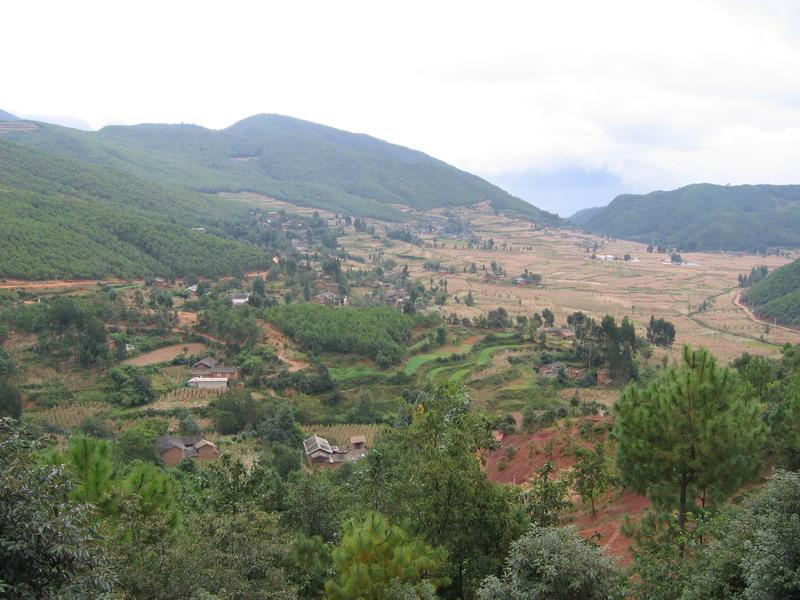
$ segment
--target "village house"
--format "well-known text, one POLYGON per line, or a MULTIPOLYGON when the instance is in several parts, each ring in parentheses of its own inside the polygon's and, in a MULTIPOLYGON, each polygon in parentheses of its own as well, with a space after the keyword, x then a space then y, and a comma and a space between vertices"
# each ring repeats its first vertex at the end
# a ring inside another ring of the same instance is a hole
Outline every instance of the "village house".
POLYGON ((597 385, 607 386, 613 383, 613 380, 607 370, 602 370, 597 372, 596 377, 596 381, 597 385))
POLYGON ((343 305, 347 303, 347 297, 340 296, 331 292, 322 292, 312 298, 311 302, 315 304, 330 305, 343 305))
POLYGON ((574 328, 568 327, 542 327, 538 329, 538 333, 543 333, 549 335, 553 335, 559 337, 563 339, 571 339, 575 337, 575 332, 574 328))
POLYGON ((231 302, 233 307, 237 307, 246 306, 249 300, 249 294, 245 293, 235 293, 231 298, 231 302))
POLYGON ((190 376, 202 378, 218 378, 239 379, 240 375, 240 371, 239 367, 235 367, 227 366, 212 357, 206 357, 195 363, 191 368, 189 372, 190 376))
POLYGON ((304 456, 311 467, 332 468, 346 462, 353 462, 363 457, 366 453, 366 438, 363 436, 354 436, 350 438, 350 444, 348 448, 342 448, 330 444, 327 439, 314 435, 303 441, 304 456))
POLYGON ((583 376, 583 372, 578 368, 566 365, 560 362, 554 362, 540 367, 538 371, 541 376, 552 378, 557 377, 563 368, 565 376, 569 379, 575 380, 579 379, 583 376))
POLYGON ((166 465, 174 465, 185 459, 189 459, 201 461, 208 460, 216 460, 220 455, 218 448, 214 443, 200 436, 190 437, 182 437, 170 435, 164 435, 156 439, 155 446, 156 454, 166 465))

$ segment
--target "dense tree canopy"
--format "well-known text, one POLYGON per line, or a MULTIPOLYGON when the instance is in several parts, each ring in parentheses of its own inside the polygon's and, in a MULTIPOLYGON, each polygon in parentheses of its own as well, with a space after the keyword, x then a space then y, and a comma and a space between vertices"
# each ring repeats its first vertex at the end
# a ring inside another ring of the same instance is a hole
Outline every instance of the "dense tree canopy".
POLYGON ((612 559, 606 556, 596 547, 580 538, 574 529, 541 527, 533 525, 526 534, 512 544, 502 577, 489 577, 483 583, 477 596, 481 600, 609 600, 625 598, 625 581, 612 559))
POLYGON ((646 388, 630 385, 615 406, 616 420, 614 434, 617 441, 617 462, 626 484, 639 492, 646 493, 658 506, 677 510, 679 525, 683 527, 687 513, 723 501, 747 479, 757 474, 761 464, 759 457, 766 441, 766 431, 759 403, 741 393, 733 373, 717 365, 716 359, 703 349, 697 350, 684 347, 681 367, 670 369, 646 388))

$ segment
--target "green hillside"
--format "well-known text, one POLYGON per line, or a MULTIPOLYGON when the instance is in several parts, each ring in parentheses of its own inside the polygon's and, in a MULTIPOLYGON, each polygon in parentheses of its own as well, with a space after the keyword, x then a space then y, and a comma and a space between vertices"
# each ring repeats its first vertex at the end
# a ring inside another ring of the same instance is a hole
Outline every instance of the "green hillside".
POLYGON ((14 115, 3 110, 0 110, 0 121, 17 121, 18 117, 14 116, 14 115))
POLYGON ((621 238, 674 247, 684 250, 721 250, 760 251, 772 247, 800 247, 800 185, 758 185, 724 186, 705 184, 694 184, 672 191, 653 192, 645 195, 621 195, 614 199, 609 205, 593 215, 583 226, 588 231, 621 238))
POLYGON ((264 252, 232 239, 227 230, 233 230, 247 218, 247 207, 236 203, 221 203, 198 194, 142 181, 129 174, 27 148, 0 139, 0 276, 29 279, 99 277, 109 276, 138 277, 153 275, 178 276, 190 273, 216 275, 262 267, 269 261, 264 252), (209 233, 203 234, 192 230, 191 226, 205 226, 209 233))
POLYGON ((745 292, 742 299, 753 311, 756 315, 764 319, 791 326, 800 326, 800 259, 777 269, 755 284, 745 292))
POLYGON ((603 207, 590 207, 578 211, 571 216, 567 218, 568 222, 576 226, 582 227, 594 217, 598 213, 603 210, 603 207))
POLYGON ((489 201, 496 210, 550 224, 560 222, 558 217, 540 210, 478 177, 457 169, 425 154, 370 137, 278 115, 257 115, 243 120, 224 130, 211 130, 193 125, 148 125, 107 127, 95 133, 44 124, 35 132, 11 133, 7 136, 18 143, 120 170, 157 183, 200 192, 258 192, 293 203, 357 215, 401 221, 403 214, 396 205, 403 204, 422 210, 446 206, 460 206, 489 201))

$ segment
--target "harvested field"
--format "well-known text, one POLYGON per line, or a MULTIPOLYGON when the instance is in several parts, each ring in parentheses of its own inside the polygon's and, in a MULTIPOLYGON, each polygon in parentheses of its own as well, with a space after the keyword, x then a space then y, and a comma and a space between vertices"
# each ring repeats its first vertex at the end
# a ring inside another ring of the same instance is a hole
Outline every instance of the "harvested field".
POLYGON ((303 425, 303 431, 308 435, 318 435, 327 439, 332 444, 345 446, 349 444, 350 438, 357 435, 365 435, 367 448, 372 447, 377 436, 386 426, 379 424, 347 424, 325 425, 303 425))
MULTIPOLYGON (((453 266, 457 272, 447 275, 448 293, 463 298, 471 290, 476 305, 468 307, 462 303, 449 303, 443 312, 473 318, 501 305, 513 316, 520 314, 529 316, 547 307, 555 313, 557 326, 564 324, 568 313, 580 310, 598 319, 609 313, 619 320, 628 314, 642 336, 651 315, 673 321, 677 331, 676 346, 665 352, 669 360, 678 359, 683 344, 707 347, 725 363, 745 352, 763 355, 777 355, 783 342, 800 343, 800 333, 776 327, 767 328, 733 303, 739 291, 737 276, 763 264, 771 270, 792 260, 793 256, 756 256, 703 252, 681 253, 689 265, 675 265, 665 262, 665 254, 647 253, 645 245, 621 240, 607 240, 571 230, 552 229, 533 231, 529 224, 464 208, 451 208, 452 212, 469 221, 473 232, 481 239, 494 239, 495 249, 468 248, 466 240, 440 239, 434 249, 431 236, 423 234, 425 245, 420 247, 397 241, 384 249, 386 257, 408 266, 412 276, 426 281, 433 274, 422 267, 425 260, 439 261, 445 268, 453 266), (543 275, 543 286, 514 286, 510 280, 525 270, 543 275), (582 245, 598 243, 597 254, 629 255, 633 260, 597 260, 582 245), (489 281, 483 276, 493 260, 506 271, 507 278, 489 281), (713 305, 702 313, 697 312, 703 302, 713 298, 713 305), (477 273, 468 273, 472 262, 477 266, 477 273), (400 258, 413 255, 415 260, 400 258)), ((375 250, 363 246, 365 240, 349 235, 341 240, 350 252, 375 250)))
POLYGON ((579 400, 588 402, 595 401, 608 407, 612 407, 619 397, 621 390, 617 389, 599 388, 567 388, 559 390, 559 396, 563 399, 567 401, 577 396, 579 400))
POLYGON ((73 402, 50 408, 34 411, 30 413, 33 418, 40 423, 46 421, 64 429, 69 430, 75 428, 86 418, 100 413, 108 409, 108 405, 100 404, 82 404, 73 402))
POLYGON ((179 326, 184 327, 192 327, 197 323, 198 317, 196 313, 184 311, 177 311, 177 315, 179 320, 179 326))
POLYGON ((223 392, 220 390, 203 390, 191 388, 180 388, 162 396, 155 402, 142 407, 143 410, 152 409, 152 410, 161 411, 171 410, 177 408, 197 408, 207 406, 212 399, 223 392))
POLYGON ((168 362, 184 354, 190 355, 202 353, 208 349, 204 344, 196 343, 186 343, 167 346, 122 361, 122 364, 136 366, 144 366, 168 362))

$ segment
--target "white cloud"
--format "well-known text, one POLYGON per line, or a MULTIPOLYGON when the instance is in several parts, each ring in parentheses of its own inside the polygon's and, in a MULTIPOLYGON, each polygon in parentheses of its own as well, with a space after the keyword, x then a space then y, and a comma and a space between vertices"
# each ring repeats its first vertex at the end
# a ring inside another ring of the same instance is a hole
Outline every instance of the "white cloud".
POLYGON ((608 172, 639 192, 702 180, 723 182, 796 182, 800 156, 796 150, 800 123, 800 9, 794 1, 751 2, 720 0, 655 3, 630 1, 586 2, 366 2, 158 2, 149 0, 134 2, 13 2, 3 6, 4 27, 0 50, 4 62, 0 107, 15 113, 69 115, 98 127, 108 123, 193 122, 220 128, 255 112, 279 112, 374 135, 422 150, 467 169, 491 176, 513 171, 579 169, 608 172))

